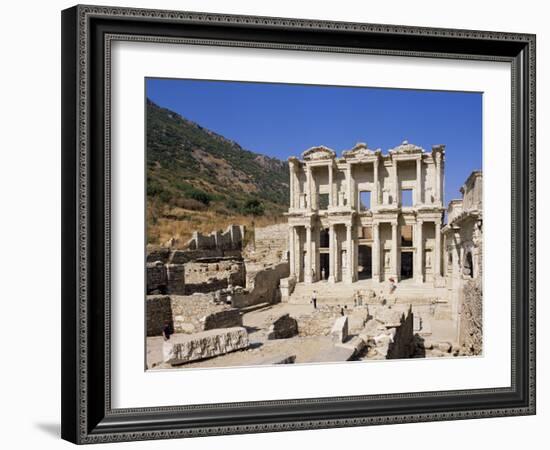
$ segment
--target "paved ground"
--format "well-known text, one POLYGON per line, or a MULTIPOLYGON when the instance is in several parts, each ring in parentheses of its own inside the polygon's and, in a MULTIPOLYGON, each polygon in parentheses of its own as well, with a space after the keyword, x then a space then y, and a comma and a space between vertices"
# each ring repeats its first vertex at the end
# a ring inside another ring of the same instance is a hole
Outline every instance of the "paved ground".
MULTIPOLYGON (((249 333, 250 348, 209 359, 186 364, 181 368, 197 368, 243 366, 249 366, 272 363, 272 359, 278 357, 292 355, 296 357, 295 363, 313 362, 319 355, 326 354, 334 348, 330 336, 319 336, 297 337, 287 339, 267 340, 267 333, 270 326, 276 318, 285 313, 289 313, 291 317, 310 317, 319 312, 314 310, 312 305, 279 303, 244 314, 243 319, 243 325, 249 333)), ((161 363, 163 341, 162 337, 147 337, 147 367, 153 369, 159 369, 172 367, 161 363)), ((424 339, 433 342, 453 342, 453 337, 451 320, 431 320, 432 335, 424 339)), ((432 352, 428 351, 426 357, 452 356, 436 351, 432 352)), ((355 319, 351 314, 350 319, 350 325, 355 319)))
MULTIPOLYGON (((330 336, 308 337, 296 337, 289 339, 267 340, 267 331, 273 320, 282 314, 288 313, 294 317, 313 312, 313 307, 309 305, 290 305, 281 303, 266 308, 250 312, 243 316, 243 325, 249 333, 250 349, 234 352, 214 358, 187 364, 181 367, 187 368, 198 367, 220 367, 258 365, 263 362, 268 363, 270 359, 283 355, 296 355, 296 363, 314 360, 316 355, 330 350, 333 346, 330 336)), ((147 368, 167 368, 161 364, 163 337, 147 337, 147 368)))

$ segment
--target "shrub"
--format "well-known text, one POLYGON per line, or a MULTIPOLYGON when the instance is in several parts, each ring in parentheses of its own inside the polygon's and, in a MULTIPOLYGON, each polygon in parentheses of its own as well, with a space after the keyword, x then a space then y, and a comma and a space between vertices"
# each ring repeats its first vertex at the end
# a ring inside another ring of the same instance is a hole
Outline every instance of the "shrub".
POLYGON ((243 208, 243 213, 247 215, 260 216, 264 214, 264 207, 262 203, 258 200, 256 199, 251 199, 246 201, 243 208))

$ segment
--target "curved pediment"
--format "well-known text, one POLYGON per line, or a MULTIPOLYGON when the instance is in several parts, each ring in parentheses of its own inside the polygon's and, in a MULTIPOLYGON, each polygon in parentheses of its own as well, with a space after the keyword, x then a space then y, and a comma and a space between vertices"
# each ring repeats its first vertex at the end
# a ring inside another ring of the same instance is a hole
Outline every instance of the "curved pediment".
POLYGON ((380 149, 373 150, 368 148, 368 145, 365 143, 357 143, 351 150, 345 151, 342 154, 344 158, 353 158, 360 159, 376 155, 377 153, 381 153, 380 149))
POLYGON ((410 144, 407 140, 404 140, 400 145, 394 148, 389 150, 390 155, 391 154, 395 153, 399 154, 416 153, 420 153, 425 152, 423 148, 414 144, 410 144))
POLYGON ((336 155, 334 151, 327 147, 323 146, 319 146, 310 148, 302 153, 302 159, 304 160, 313 161, 315 160, 334 159, 336 155))

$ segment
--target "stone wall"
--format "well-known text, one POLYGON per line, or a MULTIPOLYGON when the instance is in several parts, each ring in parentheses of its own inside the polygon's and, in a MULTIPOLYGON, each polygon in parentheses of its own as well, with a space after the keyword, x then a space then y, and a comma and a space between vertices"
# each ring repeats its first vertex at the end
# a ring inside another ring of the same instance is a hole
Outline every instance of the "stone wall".
POLYGON ((171 301, 170 297, 165 295, 153 295, 147 297, 146 306, 146 328, 147 336, 158 336, 162 335, 162 328, 166 320, 173 324, 171 301))
POLYGON ((175 333, 195 333, 205 330, 205 326, 211 328, 240 325, 240 313, 230 312, 217 316, 215 315, 232 309, 229 305, 217 302, 213 294, 194 294, 196 295, 183 296, 153 295, 147 296, 146 310, 147 336, 161 336, 163 323, 167 320, 171 322, 175 333))
POLYGON ((339 305, 321 305, 316 309, 312 309, 309 313, 301 315, 297 317, 299 329, 299 334, 304 337, 311 336, 329 336, 332 328, 336 320, 342 316, 342 310, 348 318, 349 334, 358 334, 362 329, 369 316, 368 308, 366 306, 362 307, 349 308, 339 305))
POLYGON ((210 250, 214 249, 223 251, 226 250, 241 250, 245 231, 244 226, 235 225, 231 225, 224 231, 216 231, 206 235, 195 231, 192 238, 188 242, 186 247, 190 250, 210 250))
POLYGON ((280 282, 281 278, 288 277, 289 271, 289 266, 287 262, 282 262, 268 267, 259 269, 256 267, 253 271, 249 272, 247 263, 246 282, 246 290, 239 294, 234 295, 232 301, 232 306, 240 308, 263 303, 273 304, 280 301, 280 282))
POLYGON ((280 293, 282 302, 288 302, 293 292, 296 285, 296 277, 290 276, 291 277, 282 278, 280 281, 280 293))
POLYGON ((413 327, 414 321, 413 313, 411 308, 406 315, 404 313, 400 320, 400 324, 397 328, 393 337, 393 342, 390 343, 388 348, 387 359, 393 359, 410 358, 413 354, 415 350, 415 344, 413 327))
POLYGON ((147 245, 147 263, 153 263, 160 260, 163 264, 167 263, 169 259, 172 251, 168 248, 157 246, 147 245))
POLYGON ((174 330, 178 333, 195 333, 203 330, 205 319, 208 315, 229 309, 231 307, 223 303, 216 302, 213 294, 194 294, 183 296, 171 296, 172 302, 171 302, 174 326, 174 330))
POLYGON ((288 242, 288 224, 286 223, 277 224, 264 227, 256 227, 254 230, 254 239, 253 252, 247 252, 247 256, 256 261, 270 264, 279 262, 283 260, 287 260, 288 242))
POLYGON ((238 326, 242 326, 242 316, 239 310, 235 308, 232 308, 211 313, 204 317, 202 321, 202 330, 208 330, 218 328, 228 328, 238 326))
POLYGON ((245 267, 242 261, 231 259, 212 259, 203 259, 193 262, 189 262, 185 264, 185 289, 187 294, 211 292, 225 288, 229 285, 240 286, 244 286, 245 282, 245 267))
POLYGON ((166 294, 182 295, 186 293, 185 274, 185 264, 165 264, 166 272, 166 294))
POLYGON ((482 335, 482 289, 481 280, 469 280, 464 283, 462 291, 461 300, 460 322, 459 331, 459 343, 461 353, 467 355, 481 355, 483 342, 482 335))
POLYGON ((157 262, 148 263, 146 264, 147 294, 165 294, 167 290, 167 273, 165 265, 160 261, 155 261, 157 262))

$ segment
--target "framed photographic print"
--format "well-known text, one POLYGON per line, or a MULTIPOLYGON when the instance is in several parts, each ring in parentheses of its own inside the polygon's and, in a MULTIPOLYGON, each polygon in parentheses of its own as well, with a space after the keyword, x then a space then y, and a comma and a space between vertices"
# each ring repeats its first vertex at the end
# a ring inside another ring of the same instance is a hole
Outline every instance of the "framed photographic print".
POLYGON ((62 437, 76 443, 88 443, 535 414, 535 35, 88 6, 76 6, 62 12, 63 149, 62 437))

